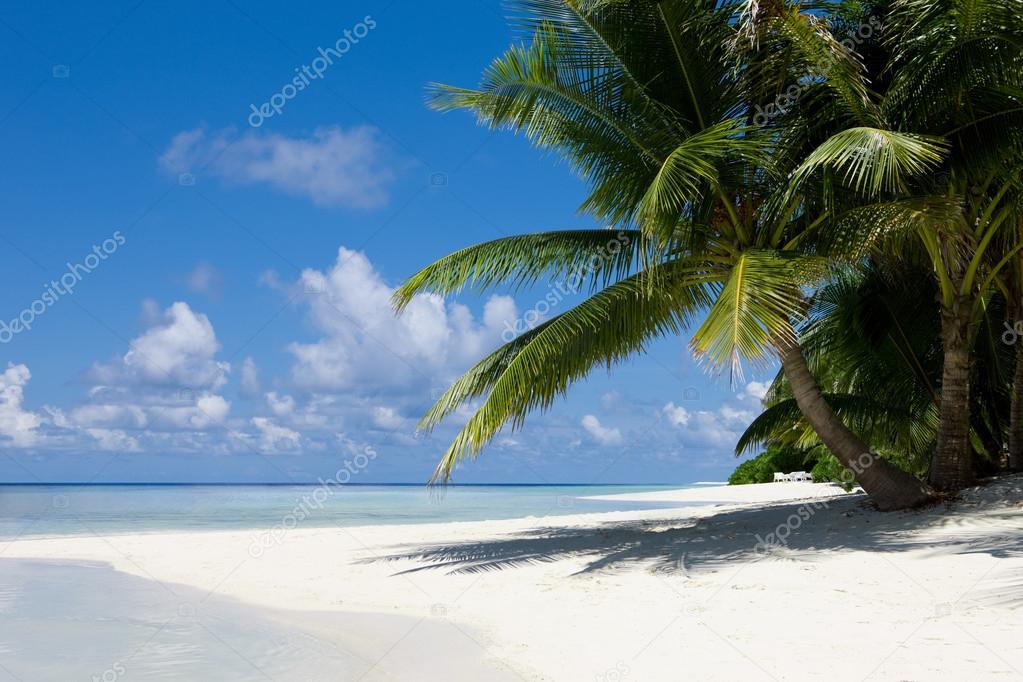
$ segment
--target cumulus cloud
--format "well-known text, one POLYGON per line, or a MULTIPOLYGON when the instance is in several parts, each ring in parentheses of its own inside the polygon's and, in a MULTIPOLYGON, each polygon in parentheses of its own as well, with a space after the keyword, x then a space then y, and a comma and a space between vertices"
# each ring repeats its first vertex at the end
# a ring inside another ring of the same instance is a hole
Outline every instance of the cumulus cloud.
POLYGON ((394 408, 386 406, 376 406, 373 411, 373 423, 378 427, 387 430, 397 430, 406 426, 406 419, 399 414, 394 408))
POLYGON ((217 392, 226 382, 230 366, 216 359, 220 346, 210 319, 183 302, 176 302, 161 312, 153 302, 143 307, 143 318, 149 323, 142 333, 130 341, 126 352, 109 363, 96 363, 86 375, 94 382, 84 402, 65 412, 49 407, 50 423, 66 443, 75 444, 73 439, 87 437, 101 450, 140 451, 149 446, 163 450, 209 450, 210 434, 228 427, 231 403, 217 392))
POLYGON ((36 430, 43 421, 37 414, 23 408, 23 389, 32 376, 27 365, 9 363, 7 368, 0 376, 0 447, 5 445, 19 447, 29 446, 35 443, 39 435, 36 430))
POLYGON ((117 361, 107 364, 95 364, 89 375, 100 384, 136 383, 155 386, 174 386, 196 390, 205 389, 216 390, 224 385, 230 364, 214 360, 214 356, 220 349, 212 324, 204 314, 194 312, 186 302, 176 302, 166 309, 150 328, 130 342, 128 351, 117 361))
POLYGON ((517 312, 513 299, 506 296, 493 296, 485 303, 482 319, 478 321, 466 306, 446 303, 439 295, 417 295, 401 316, 395 316, 390 300, 394 289, 386 284, 364 253, 340 247, 334 267, 328 271, 305 269, 297 285, 306 294, 310 324, 321 336, 313 343, 293 343, 288 348, 294 359, 292 378, 296 384, 307 389, 332 391, 358 388, 367 393, 383 389, 438 386, 448 381, 499 344, 505 321, 515 319, 517 312))
POLYGON ((599 443, 603 445, 620 445, 623 441, 622 436, 618 428, 609 428, 602 425, 597 417, 593 415, 586 415, 581 419, 581 424, 588 434, 592 437, 599 443))
POLYGON ((664 406, 662 412, 670 423, 676 426, 684 426, 688 424, 689 420, 689 412, 681 406, 676 406, 674 402, 670 402, 664 406))
POLYGON ((69 415, 70 423, 84 427, 116 427, 128 426, 134 428, 145 428, 149 421, 145 411, 137 405, 129 404, 105 404, 87 404, 72 409, 69 415))
POLYGON ((668 424, 681 431, 684 441, 692 445, 726 448, 732 449, 741 434, 759 413, 759 410, 743 407, 737 407, 732 404, 724 403, 716 410, 705 410, 689 411, 670 402, 663 407, 661 412, 668 424))
POLYGON ((253 417, 250 422, 258 431, 257 446, 260 451, 267 454, 273 454, 298 450, 301 444, 301 435, 295 430, 279 425, 269 418, 259 417, 253 417))
POLYGON ((386 162, 386 152, 379 131, 371 126, 357 126, 347 129, 333 126, 317 128, 309 137, 291 137, 276 133, 252 130, 240 135, 231 129, 209 134, 201 128, 184 131, 176 135, 160 159, 161 166, 174 173, 210 173, 241 185, 267 185, 288 194, 306 197, 322 207, 340 205, 368 209, 387 203, 389 187, 395 175, 386 162))
POLYGON ((295 409, 295 401, 293 397, 289 395, 279 395, 274 391, 266 393, 266 397, 267 405, 276 416, 287 416, 292 414, 295 409))

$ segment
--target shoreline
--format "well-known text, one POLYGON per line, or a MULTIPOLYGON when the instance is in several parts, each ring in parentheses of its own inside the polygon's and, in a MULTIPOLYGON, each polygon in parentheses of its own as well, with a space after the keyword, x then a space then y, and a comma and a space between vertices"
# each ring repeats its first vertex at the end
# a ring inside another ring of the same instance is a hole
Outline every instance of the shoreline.
MULTIPOLYGON (((1023 645, 1013 624, 1022 606, 1023 574, 1023 477, 1015 476, 969 492, 952 508, 885 514, 868 509, 861 494, 834 494, 827 484, 759 484, 733 487, 729 494, 760 501, 730 502, 699 498, 724 492, 704 487, 635 495, 669 495, 676 508, 485 521, 295 529, 258 558, 247 552, 254 531, 155 532, 151 534, 23 538, 2 546, 2 558, 101 562, 130 575, 187 586, 263 608, 302 612, 395 614, 464 628, 486 659, 511 668, 522 680, 593 680, 616 671, 623 679, 662 680, 664 671, 684 670, 699 680, 770 679, 1004 679, 1023 670, 1023 645), (757 546, 773 533, 784 541, 757 546)), ((403 645, 443 658, 412 633, 403 645)))

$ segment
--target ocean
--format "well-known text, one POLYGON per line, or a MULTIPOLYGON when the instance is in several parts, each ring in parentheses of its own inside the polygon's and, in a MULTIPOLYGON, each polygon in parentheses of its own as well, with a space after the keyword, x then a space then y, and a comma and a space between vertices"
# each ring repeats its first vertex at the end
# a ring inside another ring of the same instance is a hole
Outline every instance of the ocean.
POLYGON ((551 485, 512 485, 456 486, 429 489, 421 485, 350 485, 342 486, 244 485, 0 485, 0 538, 13 538, 22 535, 47 535, 128 533, 179 530, 271 529, 285 522, 309 528, 489 520, 656 508, 676 505, 587 500, 586 496, 683 488, 689 486, 551 485))

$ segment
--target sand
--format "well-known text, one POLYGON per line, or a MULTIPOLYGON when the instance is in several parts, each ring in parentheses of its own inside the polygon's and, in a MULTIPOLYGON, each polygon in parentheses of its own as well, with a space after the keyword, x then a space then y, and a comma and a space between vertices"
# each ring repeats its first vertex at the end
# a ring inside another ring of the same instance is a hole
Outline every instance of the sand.
POLYGON ((692 489, 636 496, 680 503, 717 501, 723 504, 628 512, 464 523, 340 528, 296 528, 257 557, 250 552, 255 533, 230 531, 19 539, 0 548, 0 557, 103 562, 122 572, 171 585, 183 585, 248 604, 291 611, 396 614, 458 633, 444 642, 407 631, 392 649, 408 660, 421 660, 424 674, 448 658, 450 648, 473 649, 489 665, 515 679, 556 681, 771 680, 1023 680, 1023 477, 1012 477, 964 493, 961 501, 920 511, 880 514, 864 504, 864 496, 821 484, 776 484, 692 489))

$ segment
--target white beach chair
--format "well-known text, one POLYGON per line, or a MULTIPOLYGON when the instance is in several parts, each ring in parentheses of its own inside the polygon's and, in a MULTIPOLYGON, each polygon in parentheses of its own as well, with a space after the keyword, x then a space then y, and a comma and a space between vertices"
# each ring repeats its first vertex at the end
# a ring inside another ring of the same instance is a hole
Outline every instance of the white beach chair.
POLYGON ((807 475, 805 471, 795 471, 790 474, 792 481, 797 482, 801 482, 805 480, 807 475))
POLYGON ((792 478, 790 474, 787 474, 779 472, 774 472, 774 482, 791 482, 792 478))

